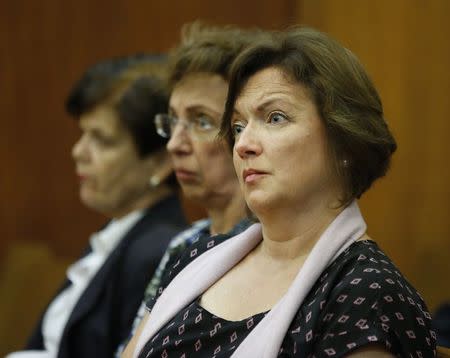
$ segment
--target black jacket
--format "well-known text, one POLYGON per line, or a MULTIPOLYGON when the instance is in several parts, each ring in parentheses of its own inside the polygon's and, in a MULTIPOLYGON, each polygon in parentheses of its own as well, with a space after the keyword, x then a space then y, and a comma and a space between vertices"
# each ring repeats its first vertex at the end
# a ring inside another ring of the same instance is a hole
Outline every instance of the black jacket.
MULTIPOLYGON (((83 293, 69 318, 61 339, 58 358, 79 357, 112 358, 116 348, 128 335, 137 310, 142 300, 145 289, 151 278, 170 240, 187 225, 185 221, 179 201, 176 197, 170 197, 147 210, 144 215, 129 231, 109 256, 83 293)), ((26 349, 43 349, 42 322, 42 317, 28 342, 26 349)), ((66 280, 59 292, 68 286, 70 282, 66 280)), ((85 254, 91 252, 89 248, 85 254)))

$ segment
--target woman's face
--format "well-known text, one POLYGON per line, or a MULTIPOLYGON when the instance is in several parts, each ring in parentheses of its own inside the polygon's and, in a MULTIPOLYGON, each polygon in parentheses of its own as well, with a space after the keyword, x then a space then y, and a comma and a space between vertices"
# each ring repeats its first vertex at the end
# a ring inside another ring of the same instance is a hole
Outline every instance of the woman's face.
POLYGON ((207 201, 224 199, 228 201, 235 193, 239 186, 233 166, 231 155, 224 141, 216 139, 227 94, 228 84, 221 76, 207 73, 193 73, 185 76, 174 88, 171 95, 169 106, 169 113, 180 120, 191 123, 200 118, 207 119, 216 129, 209 139, 198 138, 188 129, 184 123, 178 123, 173 130, 167 148, 172 160, 176 176, 186 196, 191 199, 199 200, 204 204, 208 205, 207 201))
POLYGON ((72 155, 76 165, 76 172, 80 180, 80 199, 87 206, 97 211, 113 217, 125 214, 133 210, 136 202, 149 191, 148 179, 151 175, 154 164, 149 156, 145 158, 140 158, 132 138, 130 134, 121 123, 115 110, 109 106, 99 105, 92 110, 82 115, 79 120, 82 135, 72 149, 72 155))
POLYGON ((314 103, 303 86, 290 80, 283 71, 275 67, 269 67, 258 72, 249 79, 235 103, 235 110, 231 124, 235 137, 233 156, 235 168, 246 200, 251 210, 257 214, 269 210, 286 208, 290 210, 305 210, 319 204, 334 204, 338 197, 339 190, 332 172, 327 147, 325 129, 314 103))

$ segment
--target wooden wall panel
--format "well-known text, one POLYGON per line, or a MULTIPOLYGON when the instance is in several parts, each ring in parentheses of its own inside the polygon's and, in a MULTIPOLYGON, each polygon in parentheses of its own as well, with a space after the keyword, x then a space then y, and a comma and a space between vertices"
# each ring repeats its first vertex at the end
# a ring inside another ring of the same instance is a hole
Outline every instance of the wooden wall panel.
POLYGON ((0 267, 1 293, 0 306, 7 315, 3 316, 0 326, 0 355, 11 349, 20 347, 39 311, 58 282, 40 282, 62 276, 63 264, 44 263, 40 270, 33 270, 32 266, 40 260, 39 251, 27 250, 29 244, 50 248, 48 260, 57 255, 62 256, 65 262, 73 260, 87 243, 88 235, 104 222, 104 218, 84 208, 78 201, 77 184, 69 152, 78 135, 77 125, 64 113, 63 102, 72 84, 90 64, 108 57, 139 52, 166 52, 178 39, 180 27, 183 23, 199 19, 218 24, 232 23, 246 27, 259 26, 266 28, 283 27, 296 19, 296 0, 230 0, 224 1, 188 0, 151 1, 145 0, 53 0, 31 1, 1 0, 0 5, 0 199, 0 256, 4 258, 0 267), (15 272, 25 272, 9 265, 22 265, 7 249, 25 244, 13 252, 26 252, 23 261, 31 260, 33 265, 27 265, 29 277, 10 278, 15 272), (42 267, 62 270, 46 277, 42 275, 42 267), (24 282, 35 283, 24 298, 24 282))
POLYGON ((299 0, 298 17, 300 23, 315 27, 332 35, 357 54, 366 67, 378 88, 384 104, 386 118, 398 142, 399 150, 395 153, 391 171, 362 198, 361 205, 369 226, 369 232, 390 255, 412 283, 419 289, 432 309, 441 302, 450 299, 450 287, 448 279, 450 272, 450 141, 446 138, 450 132, 450 106, 448 98, 450 91, 450 40, 450 2, 446 0, 383 0, 379 1, 359 0, 299 0))

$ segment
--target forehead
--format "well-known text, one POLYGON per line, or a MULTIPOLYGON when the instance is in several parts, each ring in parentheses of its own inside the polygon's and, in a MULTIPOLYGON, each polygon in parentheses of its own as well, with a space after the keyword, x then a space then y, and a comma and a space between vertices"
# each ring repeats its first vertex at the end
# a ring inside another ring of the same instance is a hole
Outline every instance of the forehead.
POLYGON ((109 133, 115 133, 120 132, 123 128, 118 116, 117 112, 110 106, 100 105, 95 107, 91 110, 87 112, 82 114, 79 119, 79 125, 81 129, 86 130, 97 130, 109 133))
POLYGON ((295 104, 303 99, 305 100, 309 98, 307 89, 302 85, 294 80, 284 71, 277 67, 269 67, 261 70, 250 76, 246 83, 243 87, 236 100, 235 105, 235 109, 239 111, 249 106, 253 108, 264 102, 276 100, 291 102, 295 104))
POLYGON ((207 73, 195 73, 187 75, 179 82, 175 85, 170 98, 170 108, 177 111, 187 109, 198 106, 209 108, 213 110, 222 112, 225 102, 228 88, 228 84, 220 75, 207 73))

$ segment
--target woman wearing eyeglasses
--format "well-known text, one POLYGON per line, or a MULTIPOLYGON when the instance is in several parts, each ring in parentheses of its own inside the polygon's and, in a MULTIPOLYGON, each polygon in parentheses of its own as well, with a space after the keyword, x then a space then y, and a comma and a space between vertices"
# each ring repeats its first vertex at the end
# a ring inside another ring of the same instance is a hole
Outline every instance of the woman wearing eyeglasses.
MULTIPOLYGON (((214 235, 222 233, 236 234, 248 226, 246 207, 226 142, 218 137, 228 86, 228 77, 231 63, 241 50, 263 34, 258 31, 247 31, 232 27, 223 28, 209 27, 195 23, 184 26, 180 45, 169 55, 169 76, 171 91, 168 113, 156 115, 155 122, 158 133, 169 140, 167 148, 171 158, 177 179, 186 197, 201 204, 206 210, 209 218, 197 222, 189 229, 176 236, 169 245, 168 250, 161 263, 146 292, 146 300, 153 301, 159 287, 165 285, 161 280, 166 281, 172 279, 170 269, 175 264, 180 252, 200 237, 216 236, 218 244, 222 238, 214 235)), ((140 322, 145 312, 145 304, 139 311, 134 327, 140 322)))

